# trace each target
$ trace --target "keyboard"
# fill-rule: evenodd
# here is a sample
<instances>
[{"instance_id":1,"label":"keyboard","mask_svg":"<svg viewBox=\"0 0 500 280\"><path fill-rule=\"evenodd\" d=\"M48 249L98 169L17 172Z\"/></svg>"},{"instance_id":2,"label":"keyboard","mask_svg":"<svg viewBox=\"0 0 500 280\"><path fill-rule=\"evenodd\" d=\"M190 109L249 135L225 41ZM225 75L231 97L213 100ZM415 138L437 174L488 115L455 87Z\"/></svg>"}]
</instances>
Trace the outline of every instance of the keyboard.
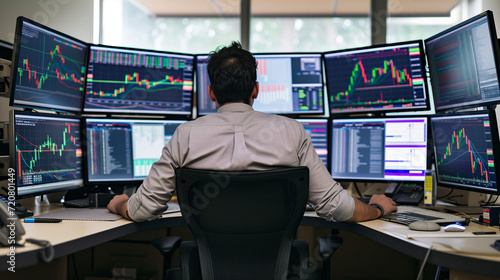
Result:
<instances>
[{"instance_id":1,"label":"keyboard","mask_svg":"<svg viewBox=\"0 0 500 280\"><path fill-rule=\"evenodd\" d=\"M440 225L444 225L452 223L461 222L465 222L465 218L451 214L417 207L415 206L398 206L398 212L388 214L380 218L380 219L401 224L408 225L416 221L432 221Z\"/></svg>"},{"instance_id":2,"label":"keyboard","mask_svg":"<svg viewBox=\"0 0 500 280\"><path fill-rule=\"evenodd\" d=\"M65 207L72 208L88 208L90 204L89 203L89 199L87 196L86 198L82 198L69 200L63 202L63 204Z\"/></svg>"}]
</instances>

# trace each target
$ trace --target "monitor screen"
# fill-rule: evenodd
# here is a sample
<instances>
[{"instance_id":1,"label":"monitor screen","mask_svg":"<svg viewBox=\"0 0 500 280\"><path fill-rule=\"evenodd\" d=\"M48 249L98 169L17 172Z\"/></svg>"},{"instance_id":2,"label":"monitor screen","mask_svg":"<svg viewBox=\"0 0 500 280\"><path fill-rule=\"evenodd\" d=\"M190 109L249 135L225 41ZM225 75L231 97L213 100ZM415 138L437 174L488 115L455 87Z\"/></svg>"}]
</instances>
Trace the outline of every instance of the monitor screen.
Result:
<instances>
[{"instance_id":1,"label":"monitor screen","mask_svg":"<svg viewBox=\"0 0 500 280\"><path fill-rule=\"evenodd\" d=\"M392 44L329 52L324 53L327 91L330 105L331 114L375 113L405 111L428 110L430 106L428 100L427 82L425 78L425 58L422 40Z\"/></svg>"},{"instance_id":2,"label":"monitor screen","mask_svg":"<svg viewBox=\"0 0 500 280\"><path fill-rule=\"evenodd\" d=\"M193 77L194 55L170 53L150 50L130 49L106 46L91 45L90 50L84 108L84 112L114 113L123 114L165 114L191 117L192 112Z\"/></svg>"},{"instance_id":3,"label":"monitor screen","mask_svg":"<svg viewBox=\"0 0 500 280\"><path fill-rule=\"evenodd\" d=\"M160 159L163 148L170 139L179 125L186 122L182 120L124 119L94 118L86 118L86 143L87 149L86 160L87 172L86 181L98 184L109 184L129 182L133 182L140 183L148 174L152 164Z\"/></svg>"},{"instance_id":4,"label":"monitor screen","mask_svg":"<svg viewBox=\"0 0 500 280\"><path fill-rule=\"evenodd\" d=\"M432 116L430 120L433 134L436 174L438 184L480 192L489 193L494 193L498 192L498 187L496 175L498 170L500 149L497 124L494 110L488 111L479 111L460 114L452 114Z\"/></svg>"},{"instance_id":5,"label":"monitor screen","mask_svg":"<svg viewBox=\"0 0 500 280\"><path fill-rule=\"evenodd\" d=\"M450 110L465 107L477 107L500 103L498 44L492 12L488 11L461 23L425 40L426 50L428 60L436 111Z\"/></svg>"},{"instance_id":6,"label":"monitor screen","mask_svg":"<svg viewBox=\"0 0 500 280\"><path fill-rule=\"evenodd\" d=\"M331 174L334 179L358 180L363 181L373 180L386 181L424 181L427 167L427 117L413 117L399 118L366 118L332 119L331 158Z\"/></svg>"},{"instance_id":7,"label":"monitor screen","mask_svg":"<svg viewBox=\"0 0 500 280\"><path fill-rule=\"evenodd\" d=\"M82 101L85 79L85 69L88 47L84 42L23 17L18 17L17 22L12 62L11 95L10 105L27 108L42 108L59 111L81 112Z\"/></svg>"},{"instance_id":8,"label":"monitor screen","mask_svg":"<svg viewBox=\"0 0 500 280\"><path fill-rule=\"evenodd\" d=\"M327 168L328 168L328 119L295 119L302 124L306 132L310 135L312 144L316 152Z\"/></svg>"},{"instance_id":9,"label":"monitor screen","mask_svg":"<svg viewBox=\"0 0 500 280\"><path fill-rule=\"evenodd\" d=\"M321 54L309 53L299 53L295 54L253 54L258 63L257 70L257 80L259 83L259 94L253 105L254 110L274 114L291 115L324 114L324 95L323 70L321 58ZM216 112L217 110L214 103L208 97L207 88L210 83L207 70L208 56L204 55L197 56L197 78L198 114L203 115Z\"/></svg>"},{"instance_id":10,"label":"monitor screen","mask_svg":"<svg viewBox=\"0 0 500 280\"><path fill-rule=\"evenodd\" d=\"M11 166L15 169L17 193L17 199L73 189L83 186L82 171L82 150L80 140L80 119L76 117L64 116L50 114L30 113L12 110L10 116L11 131L10 150Z\"/></svg>"}]
</instances>

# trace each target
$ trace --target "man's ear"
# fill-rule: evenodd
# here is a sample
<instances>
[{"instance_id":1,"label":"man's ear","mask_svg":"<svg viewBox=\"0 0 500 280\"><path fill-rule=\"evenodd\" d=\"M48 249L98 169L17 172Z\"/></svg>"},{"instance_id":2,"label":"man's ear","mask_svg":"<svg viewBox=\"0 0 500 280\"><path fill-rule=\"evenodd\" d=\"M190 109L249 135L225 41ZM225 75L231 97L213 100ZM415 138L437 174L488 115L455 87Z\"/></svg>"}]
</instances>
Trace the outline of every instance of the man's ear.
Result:
<instances>
[{"instance_id":1,"label":"man's ear","mask_svg":"<svg viewBox=\"0 0 500 280\"><path fill-rule=\"evenodd\" d=\"M214 93L211 87L211 85L209 85L208 88L208 94L211 101L216 102L215 94Z\"/></svg>"},{"instance_id":2,"label":"man's ear","mask_svg":"<svg viewBox=\"0 0 500 280\"><path fill-rule=\"evenodd\" d=\"M254 86L253 92L252 93L252 97L253 99L257 99L259 92L259 82L256 82Z\"/></svg>"}]
</instances>

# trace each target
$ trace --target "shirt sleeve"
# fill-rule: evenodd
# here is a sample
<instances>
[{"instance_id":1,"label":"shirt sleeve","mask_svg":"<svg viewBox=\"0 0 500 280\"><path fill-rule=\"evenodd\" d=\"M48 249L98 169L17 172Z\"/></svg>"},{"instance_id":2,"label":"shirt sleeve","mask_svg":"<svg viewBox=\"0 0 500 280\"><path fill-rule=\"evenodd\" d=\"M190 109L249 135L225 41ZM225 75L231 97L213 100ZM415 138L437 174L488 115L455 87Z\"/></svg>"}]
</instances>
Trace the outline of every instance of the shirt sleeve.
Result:
<instances>
[{"instance_id":1,"label":"shirt sleeve","mask_svg":"<svg viewBox=\"0 0 500 280\"><path fill-rule=\"evenodd\" d=\"M300 147L298 153L300 165L309 167L309 202L313 205L318 216L330 221L345 221L352 217L355 205L354 200L340 184L334 180L317 154L312 144L309 134L303 129L301 129Z\"/></svg>"},{"instance_id":2,"label":"shirt sleeve","mask_svg":"<svg viewBox=\"0 0 500 280\"><path fill-rule=\"evenodd\" d=\"M136 193L131 196L128 202L128 214L131 219L137 222L157 219L161 213L165 211L167 207L166 205L173 195L175 188L175 168L179 167L177 163L179 162L181 152L179 143L181 143L182 136L181 129L177 129L171 139L163 149L160 160L154 163L151 168L149 174L138 189Z\"/></svg>"}]
</instances>

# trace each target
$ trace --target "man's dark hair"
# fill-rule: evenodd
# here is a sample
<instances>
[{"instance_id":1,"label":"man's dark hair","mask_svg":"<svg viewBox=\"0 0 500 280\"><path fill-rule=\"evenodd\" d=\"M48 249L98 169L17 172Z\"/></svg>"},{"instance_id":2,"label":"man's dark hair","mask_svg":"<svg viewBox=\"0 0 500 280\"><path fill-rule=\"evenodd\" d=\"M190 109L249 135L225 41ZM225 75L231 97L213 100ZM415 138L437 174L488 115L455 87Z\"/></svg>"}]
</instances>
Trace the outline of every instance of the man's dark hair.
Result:
<instances>
[{"instance_id":1,"label":"man's dark hair","mask_svg":"<svg viewBox=\"0 0 500 280\"><path fill-rule=\"evenodd\" d=\"M219 105L222 105L228 102L243 102L249 105L251 95L255 85L256 79L256 74L257 62L253 56L249 51L243 49L240 43L233 41L231 45L216 49L215 51L210 53L207 69L212 89Z\"/></svg>"}]
</instances>

